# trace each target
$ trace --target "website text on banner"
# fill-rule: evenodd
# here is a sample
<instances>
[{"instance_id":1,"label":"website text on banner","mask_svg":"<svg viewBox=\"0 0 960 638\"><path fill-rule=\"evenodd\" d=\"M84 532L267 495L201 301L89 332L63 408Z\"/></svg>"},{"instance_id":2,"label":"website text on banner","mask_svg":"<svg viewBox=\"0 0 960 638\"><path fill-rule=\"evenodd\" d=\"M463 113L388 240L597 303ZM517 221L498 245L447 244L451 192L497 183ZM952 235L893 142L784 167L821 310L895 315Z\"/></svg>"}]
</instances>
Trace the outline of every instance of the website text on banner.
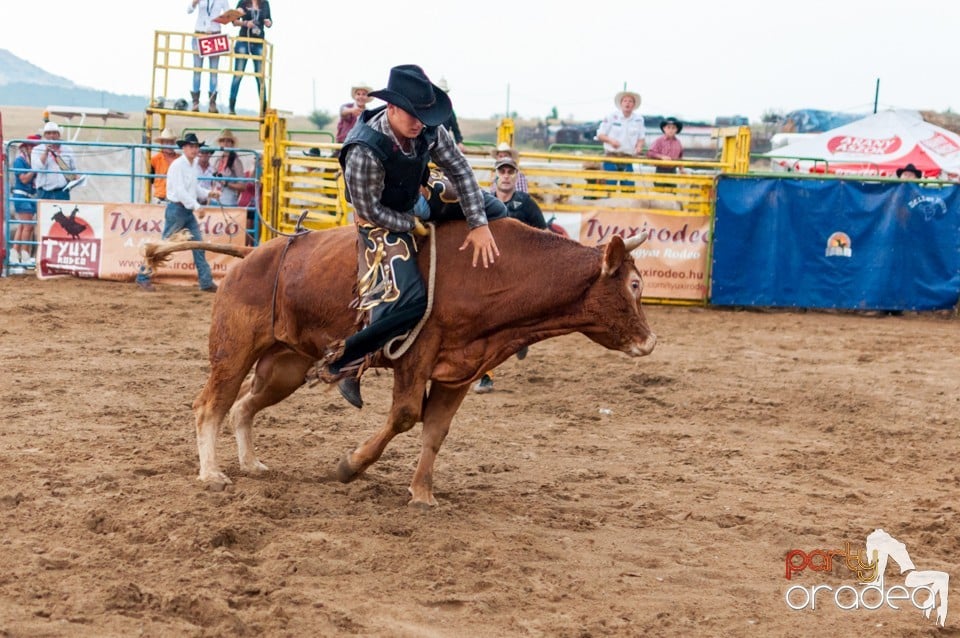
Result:
<instances>
[{"instance_id":1,"label":"website text on banner","mask_svg":"<svg viewBox=\"0 0 960 638\"><path fill-rule=\"evenodd\" d=\"M709 249L711 218L702 215L666 214L628 212L617 210L600 210L583 213L543 212L553 228L586 245L594 246L607 242L614 233L627 238L642 232L650 233L650 238L632 253L644 280L644 298L689 301L705 301L708 287L706 268Z\"/></svg>"},{"instance_id":2,"label":"website text on banner","mask_svg":"<svg viewBox=\"0 0 960 638\"><path fill-rule=\"evenodd\" d=\"M40 247L37 256L37 273L40 278L69 275L84 278L95 278L122 281L132 281L142 260L141 249L144 243L160 241L164 221L165 206L149 204L40 201L38 206ZM207 208L208 213L199 223L204 241L241 246L245 244L246 208ZM156 269L155 282L182 285L196 285L196 272L190 251L175 252L172 259ZM221 279L236 258L208 252L207 257L216 280Z\"/></svg>"}]
</instances>

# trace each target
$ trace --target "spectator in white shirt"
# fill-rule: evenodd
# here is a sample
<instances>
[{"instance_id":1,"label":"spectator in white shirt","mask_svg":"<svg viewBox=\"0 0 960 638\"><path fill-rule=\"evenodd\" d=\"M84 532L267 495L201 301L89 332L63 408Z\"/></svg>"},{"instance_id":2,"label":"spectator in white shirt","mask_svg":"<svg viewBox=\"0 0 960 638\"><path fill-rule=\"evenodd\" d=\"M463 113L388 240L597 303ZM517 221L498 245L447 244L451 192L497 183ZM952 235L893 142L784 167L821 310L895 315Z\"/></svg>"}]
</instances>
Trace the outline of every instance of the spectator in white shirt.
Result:
<instances>
[{"instance_id":1,"label":"spectator in white shirt","mask_svg":"<svg viewBox=\"0 0 960 638\"><path fill-rule=\"evenodd\" d=\"M70 194L66 187L69 182L77 179L77 167L75 159L69 148L62 148L59 142L61 135L61 128L54 122L47 122L43 128L42 137L45 143L37 145L33 150L31 156L31 168L37 173L36 177L37 199L64 200L70 200Z\"/></svg>"},{"instance_id":2,"label":"spectator in white shirt","mask_svg":"<svg viewBox=\"0 0 960 638\"><path fill-rule=\"evenodd\" d=\"M200 182L197 157L203 144L194 133L188 133L176 143L182 149L182 155L170 165L167 175L167 202L162 239L166 239L178 231L185 229L189 231L192 241L202 241L198 218L202 219L206 213L201 207L210 200L220 197L220 191L216 188L208 189ZM192 254L197 271L200 289L206 292L215 292L217 288L212 276L212 272L202 250L193 250ZM154 292L154 287L150 279L152 272L142 265L136 279L137 284L143 291Z\"/></svg>"},{"instance_id":3,"label":"spectator in white shirt","mask_svg":"<svg viewBox=\"0 0 960 638\"><path fill-rule=\"evenodd\" d=\"M643 151L645 142L645 127L644 118L636 112L642 99L638 93L624 90L617 93L614 101L618 110L603 119L597 131L596 139L603 143L605 155L612 158L633 158L640 157ZM624 162L603 161L603 171L634 172L633 164ZM621 186L634 186L633 181L620 181ZM616 183L608 180L608 184Z\"/></svg>"}]
</instances>

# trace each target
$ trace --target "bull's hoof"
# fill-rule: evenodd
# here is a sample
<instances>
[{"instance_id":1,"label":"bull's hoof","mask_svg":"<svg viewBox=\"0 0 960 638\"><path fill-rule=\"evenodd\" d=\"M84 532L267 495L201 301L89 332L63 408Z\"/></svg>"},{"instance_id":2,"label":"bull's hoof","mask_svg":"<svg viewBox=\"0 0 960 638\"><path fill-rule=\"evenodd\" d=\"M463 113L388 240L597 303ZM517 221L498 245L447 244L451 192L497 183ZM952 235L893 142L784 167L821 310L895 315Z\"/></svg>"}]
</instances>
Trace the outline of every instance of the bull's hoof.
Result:
<instances>
[{"instance_id":1,"label":"bull's hoof","mask_svg":"<svg viewBox=\"0 0 960 638\"><path fill-rule=\"evenodd\" d=\"M217 472L202 473L196 478L203 483L205 488L210 491L223 491L227 485L233 484L232 482L224 473L217 471Z\"/></svg>"},{"instance_id":2,"label":"bull's hoof","mask_svg":"<svg viewBox=\"0 0 960 638\"><path fill-rule=\"evenodd\" d=\"M359 477L362 472L355 469L350 462L350 454L345 454L339 462L337 470L337 480L342 483L349 483Z\"/></svg>"},{"instance_id":3,"label":"bull's hoof","mask_svg":"<svg viewBox=\"0 0 960 638\"><path fill-rule=\"evenodd\" d=\"M269 471L267 466L257 459L255 459L250 463L241 463L241 470L250 475L260 475Z\"/></svg>"},{"instance_id":4,"label":"bull's hoof","mask_svg":"<svg viewBox=\"0 0 960 638\"><path fill-rule=\"evenodd\" d=\"M423 511L430 511L438 505L435 499L430 500L432 501L426 502L412 499L407 503L408 507L416 509Z\"/></svg>"},{"instance_id":5,"label":"bull's hoof","mask_svg":"<svg viewBox=\"0 0 960 638\"><path fill-rule=\"evenodd\" d=\"M411 498L407 506L423 510L429 510L437 506L438 504L432 493L428 492L417 495L413 489L408 487L408 491L411 495Z\"/></svg>"}]
</instances>

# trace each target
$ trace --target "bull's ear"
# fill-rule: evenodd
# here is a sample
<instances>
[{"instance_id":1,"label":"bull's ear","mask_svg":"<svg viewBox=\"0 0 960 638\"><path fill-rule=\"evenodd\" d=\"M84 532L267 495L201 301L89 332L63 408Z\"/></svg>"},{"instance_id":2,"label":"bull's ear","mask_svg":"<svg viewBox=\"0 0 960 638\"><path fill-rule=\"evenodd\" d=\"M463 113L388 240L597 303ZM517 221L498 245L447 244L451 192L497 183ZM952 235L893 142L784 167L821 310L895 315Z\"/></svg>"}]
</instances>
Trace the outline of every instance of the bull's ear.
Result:
<instances>
[{"instance_id":1,"label":"bull's ear","mask_svg":"<svg viewBox=\"0 0 960 638\"><path fill-rule=\"evenodd\" d=\"M605 245L602 261L602 265L601 276L613 276L622 264L627 253L623 239L618 235L614 235L609 243Z\"/></svg>"}]
</instances>

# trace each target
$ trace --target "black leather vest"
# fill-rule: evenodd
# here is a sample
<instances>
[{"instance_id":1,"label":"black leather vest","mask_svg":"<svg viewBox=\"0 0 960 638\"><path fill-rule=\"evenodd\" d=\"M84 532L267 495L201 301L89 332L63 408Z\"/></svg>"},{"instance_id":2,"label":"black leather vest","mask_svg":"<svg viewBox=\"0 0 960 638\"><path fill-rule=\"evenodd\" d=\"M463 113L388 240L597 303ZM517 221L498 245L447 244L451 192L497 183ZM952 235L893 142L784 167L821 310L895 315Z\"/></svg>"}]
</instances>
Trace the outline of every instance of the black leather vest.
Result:
<instances>
[{"instance_id":1,"label":"black leather vest","mask_svg":"<svg viewBox=\"0 0 960 638\"><path fill-rule=\"evenodd\" d=\"M406 212L412 209L417 200L420 186L426 183L429 173L428 164L430 160L429 150L435 145L437 138L437 127L425 127L421 133L414 141L415 156L407 156L391 138L373 129L368 123L370 119L387 108L385 106L371 111L365 111L357 123L345 138L339 158L341 167L345 170L347 156L351 147L357 144L361 144L370 148L381 162L385 171L385 185L380 200L381 204L393 210Z\"/></svg>"}]
</instances>

